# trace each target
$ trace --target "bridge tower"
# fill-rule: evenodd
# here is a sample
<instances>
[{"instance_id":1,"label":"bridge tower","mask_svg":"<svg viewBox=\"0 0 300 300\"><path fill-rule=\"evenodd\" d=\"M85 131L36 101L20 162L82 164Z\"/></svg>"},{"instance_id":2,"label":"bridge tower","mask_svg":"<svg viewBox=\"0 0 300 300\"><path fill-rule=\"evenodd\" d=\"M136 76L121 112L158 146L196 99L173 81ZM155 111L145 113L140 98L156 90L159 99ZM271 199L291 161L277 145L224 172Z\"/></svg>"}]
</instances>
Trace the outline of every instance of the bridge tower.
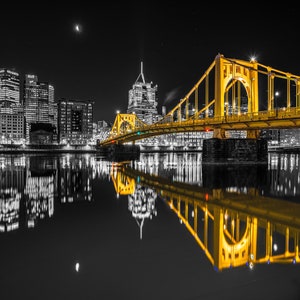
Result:
<instances>
[{"instance_id":1,"label":"bridge tower","mask_svg":"<svg viewBox=\"0 0 300 300\"><path fill-rule=\"evenodd\" d=\"M229 59L225 59L223 55L218 54L215 59L215 101L214 106L215 112L215 116L225 120L228 116L228 107L235 108L230 117L235 115L238 117L241 112L241 108L240 103L236 103L236 100L240 102L239 97L236 97L236 85L238 88L237 93L240 93L241 86L245 89L247 100L247 116L259 114L258 76L258 64L255 60L247 61ZM225 128L221 126L215 126L212 139L204 140L203 145L203 157L204 161L218 162L231 160L244 161L265 161L267 156L267 141L260 139L260 130L254 129L247 129L247 139L227 139L225 133ZM232 99L230 100L227 93L231 90Z\"/></svg>"},{"instance_id":2,"label":"bridge tower","mask_svg":"<svg viewBox=\"0 0 300 300\"><path fill-rule=\"evenodd\" d=\"M239 81L244 87L246 91L248 100L248 113L257 113L259 109L258 104L259 104L258 93L258 67L257 62L253 60L249 62L236 60L231 60L225 59L222 55L218 54L215 60L216 65L215 66L215 116L223 116L226 111L226 106L229 104L227 99L225 102L225 93L229 87Z\"/></svg>"},{"instance_id":3,"label":"bridge tower","mask_svg":"<svg viewBox=\"0 0 300 300\"><path fill-rule=\"evenodd\" d=\"M231 104L232 109L233 108L237 107L236 114L239 114L241 109L240 104L236 103L237 99L234 87L236 84L239 88L244 87L247 96L248 102L247 104L248 114L254 114L259 112L258 80L258 64L254 59L249 62L240 60L233 60L225 59L223 55L218 54L215 59L215 102L214 106L215 112L215 116L222 117L228 115L228 108ZM215 128L214 131L214 137L221 138L221 139L225 138L225 129ZM256 130L247 130L247 138L258 138L260 133ZM227 93L230 88L232 88L232 98L230 104Z\"/></svg>"}]
</instances>

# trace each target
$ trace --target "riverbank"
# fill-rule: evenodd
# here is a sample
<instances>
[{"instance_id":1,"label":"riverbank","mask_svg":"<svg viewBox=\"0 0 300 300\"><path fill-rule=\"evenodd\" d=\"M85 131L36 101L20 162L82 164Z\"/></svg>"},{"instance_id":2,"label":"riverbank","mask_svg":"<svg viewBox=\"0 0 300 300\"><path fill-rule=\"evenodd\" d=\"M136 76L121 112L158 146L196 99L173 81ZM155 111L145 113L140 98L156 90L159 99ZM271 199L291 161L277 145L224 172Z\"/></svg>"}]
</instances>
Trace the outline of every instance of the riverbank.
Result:
<instances>
[{"instance_id":1,"label":"riverbank","mask_svg":"<svg viewBox=\"0 0 300 300\"><path fill-rule=\"evenodd\" d=\"M31 153L81 153L93 153L102 152L101 148L94 146L68 146L52 145L48 145L46 146L42 145L36 146L38 145L31 146L25 145L27 146L11 145L7 147L0 147L0 154L2 154L26 153L30 154Z\"/></svg>"},{"instance_id":2,"label":"riverbank","mask_svg":"<svg viewBox=\"0 0 300 300\"><path fill-rule=\"evenodd\" d=\"M11 145L7 147L0 146L0 154L29 153L27 154L34 153L94 153L98 153L102 154L105 153L104 149L100 147L94 146L62 146L58 145L36 146L38 145L32 146L27 146ZM161 149L156 147L151 148L147 148L141 147L140 153L154 153L177 152L175 153L182 152L202 152L202 149L198 148L184 148L180 147L171 149L164 147ZM300 146L296 147L276 146L277 147L272 146L272 147L268 146L268 152L289 153L300 153Z\"/></svg>"}]
</instances>

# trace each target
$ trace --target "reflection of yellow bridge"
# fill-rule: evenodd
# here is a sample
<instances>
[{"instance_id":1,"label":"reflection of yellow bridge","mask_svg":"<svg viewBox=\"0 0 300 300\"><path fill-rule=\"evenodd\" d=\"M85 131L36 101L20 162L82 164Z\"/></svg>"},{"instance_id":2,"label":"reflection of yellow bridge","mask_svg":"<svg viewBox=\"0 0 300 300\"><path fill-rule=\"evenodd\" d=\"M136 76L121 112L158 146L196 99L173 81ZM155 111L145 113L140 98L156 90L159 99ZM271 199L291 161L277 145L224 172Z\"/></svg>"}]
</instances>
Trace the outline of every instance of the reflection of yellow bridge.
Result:
<instances>
[{"instance_id":1,"label":"reflection of yellow bridge","mask_svg":"<svg viewBox=\"0 0 300 300\"><path fill-rule=\"evenodd\" d=\"M214 61L201 78L187 94L174 108L157 123L149 125L143 123L135 114L118 114L108 138L100 143L102 145L132 142L152 136L180 132L213 130L214 137L225 138L225 130L247 130L247 138L258 138L261 129L283 128L300 127L300 76L298 76L263 65L255 61L247 61L226 58L218 54ZM284 107L279 109L275 94L277 88L281 90L281 97L285 102ZM241 102L246 99L245 105Z\"/></svg>"},{"instance_id":2,"label":"reflection of yellow bridge","mask_svg":"<svg viewBox=\"0 0 300 300\"><path fill-rule=\"evenodd\" d=\"M299 249L300 227L300 205L276 199L262 197L256 194L255 189L251 195L226 193L221 190L211 190L202 188L184 183L172 182L167 179L143 173L127 167L119 167L116 173L111 173L115 186L122 187L123 195L128 194L135 189L135 182L156 190L169 205L189 231L214 267L218 270L245 265L253 267L255 263L300 263ZM278 235L283 241L282 252L272 248ZM263 247L261 246L262 238L264 239ZM131 187L126 187L127 183ZM117 172L121 175L116 176Z\"/></svg>"}]
</instances>

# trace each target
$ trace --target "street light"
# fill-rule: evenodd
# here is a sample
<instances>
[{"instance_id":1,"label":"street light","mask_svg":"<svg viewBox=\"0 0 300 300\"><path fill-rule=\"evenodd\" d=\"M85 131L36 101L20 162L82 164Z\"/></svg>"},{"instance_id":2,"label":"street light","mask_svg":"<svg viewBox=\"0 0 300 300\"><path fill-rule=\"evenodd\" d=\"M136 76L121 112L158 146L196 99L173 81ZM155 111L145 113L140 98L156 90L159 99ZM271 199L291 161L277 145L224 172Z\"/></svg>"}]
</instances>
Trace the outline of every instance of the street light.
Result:
<instances>
[{"instance_id":1,"label":"street light","mask_svg":"<svg viewBox=\"0 0 300 300\"><path fill-rule=\"evenodd\" d=\"M280 92L279 91L275 91L275 108L277 108L277 100L280 94Z\"/></svg>"}]
</instances>

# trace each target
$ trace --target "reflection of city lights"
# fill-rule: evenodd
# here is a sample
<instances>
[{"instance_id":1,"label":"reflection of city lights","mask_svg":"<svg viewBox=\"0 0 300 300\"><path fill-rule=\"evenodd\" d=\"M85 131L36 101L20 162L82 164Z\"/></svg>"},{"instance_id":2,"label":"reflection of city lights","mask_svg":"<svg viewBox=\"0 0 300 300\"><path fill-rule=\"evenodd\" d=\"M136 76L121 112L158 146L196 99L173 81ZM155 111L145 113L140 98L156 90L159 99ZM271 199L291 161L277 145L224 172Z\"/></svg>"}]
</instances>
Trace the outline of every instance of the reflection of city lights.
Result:
<instances>
[{"instance_id":1,"label":"reflection of city lights","mask_svg":"<svg viewBox=\"0 0 300 300\"><path fill-rule=\"evenodd\" d=\"M79 272L80 264L78 262L75 264L75 268L76 272Z\"/></svg>"}]
</instances>

